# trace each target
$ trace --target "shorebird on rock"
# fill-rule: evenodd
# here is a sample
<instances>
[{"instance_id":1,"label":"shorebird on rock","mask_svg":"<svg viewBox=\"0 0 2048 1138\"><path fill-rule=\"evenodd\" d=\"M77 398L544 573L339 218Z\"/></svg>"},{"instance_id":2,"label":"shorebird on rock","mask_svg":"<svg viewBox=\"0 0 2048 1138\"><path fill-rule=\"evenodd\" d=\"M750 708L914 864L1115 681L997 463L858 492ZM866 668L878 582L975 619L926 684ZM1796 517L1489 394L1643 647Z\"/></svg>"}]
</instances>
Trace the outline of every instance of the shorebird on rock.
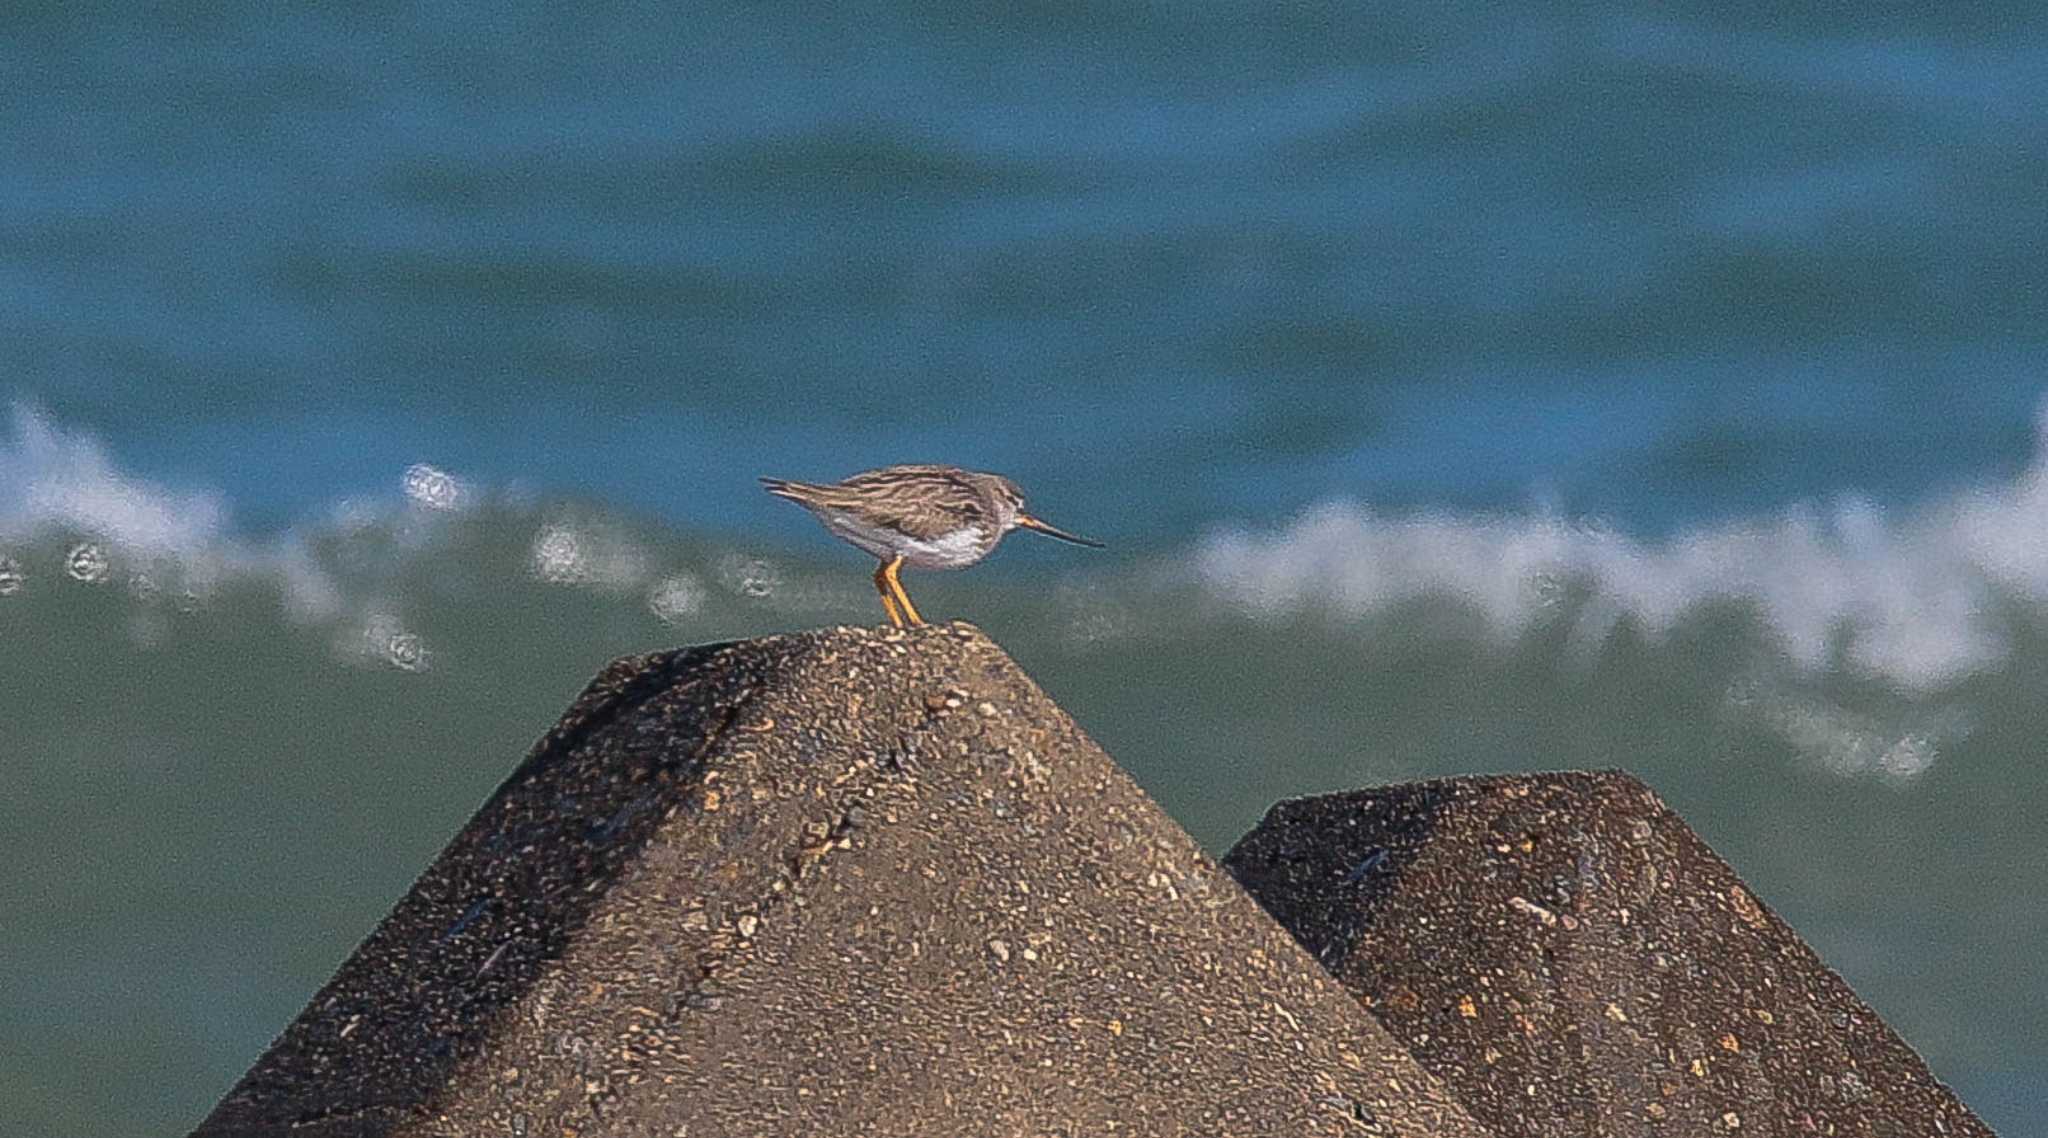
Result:
<instances>
[{"instance_id":1,"label":"shorebird on rock","mask_svg":"<svg viewBox=\"0 0 2048 1138\"><path fill-rule=\"evenodd\" d=\"M897 576L903 565L932 570L963 568L983 560L1012 529L1024 528L1079 545L1100 548L1102 544L1058 529L1025 512L1023 495L1014 482L1001 475L938 465L896 465L856 474L836 483L818 484L761 478L768 491L806 507L831 533L880 559L873 579L889 618L897 627L925 624Z\"/></svg>"}]
</instances>

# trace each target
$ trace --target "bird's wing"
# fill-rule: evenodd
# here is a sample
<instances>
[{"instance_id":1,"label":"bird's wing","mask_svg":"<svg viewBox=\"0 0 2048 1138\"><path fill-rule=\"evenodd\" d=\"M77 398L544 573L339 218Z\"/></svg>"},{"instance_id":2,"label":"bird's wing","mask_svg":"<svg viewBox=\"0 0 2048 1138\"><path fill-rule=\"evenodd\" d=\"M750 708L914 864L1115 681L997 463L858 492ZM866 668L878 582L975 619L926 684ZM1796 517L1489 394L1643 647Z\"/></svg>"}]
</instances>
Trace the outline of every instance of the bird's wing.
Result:
<instances>
[{"instance_id":1,"label":"bird's wing","mask_svg":"<svg viewBox=\"0 0 2048 1138\"><path fill-rule=\"evenodd\" d=\"M989 527L989 507L980 491L957 468L942 466L905 466L890 467L856 474L833 486L817 487L816 505L853 512L870 524L889 527L917 540L935 540L964 526Z\"/></svg>"}]
</instances>

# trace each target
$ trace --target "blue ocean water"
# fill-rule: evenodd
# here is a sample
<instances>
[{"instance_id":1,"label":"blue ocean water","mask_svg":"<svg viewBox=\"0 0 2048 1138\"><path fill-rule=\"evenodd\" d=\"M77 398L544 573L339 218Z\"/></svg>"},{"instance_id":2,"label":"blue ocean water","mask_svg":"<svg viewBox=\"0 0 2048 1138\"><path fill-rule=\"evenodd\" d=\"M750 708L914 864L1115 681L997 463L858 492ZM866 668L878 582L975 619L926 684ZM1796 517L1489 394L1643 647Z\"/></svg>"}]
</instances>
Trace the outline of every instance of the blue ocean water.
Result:
<instances>
[{"instance_id":1,"label":"blue ocean water","mask_svg":"<svg viewBox=\"0 0 2048 1138\"><path fill-rule=\"evenodd\" d=\"M1104 555L1017 538L974 573L909 581L925 610L983 623L1206 844L1221 849L1281 795L1448 771L1625 765L1649 778L2003 1134L2048 1133L2048 972L2039 683L2048 670L2047 310L2048 16L2022 5L1820 13L1747 6L1505 6L759 7L371 5L340 11L27 4L0 13L0 339L0 855L22 870L0 885L0 1078L37 1134L167 1131L196 1120L605 658L673 643L879 618L860 559L753 484L756 474L822 479L890 461L948 461L1010 472L1050 520L1112 541Z\"/></svg>"}]
</instances>

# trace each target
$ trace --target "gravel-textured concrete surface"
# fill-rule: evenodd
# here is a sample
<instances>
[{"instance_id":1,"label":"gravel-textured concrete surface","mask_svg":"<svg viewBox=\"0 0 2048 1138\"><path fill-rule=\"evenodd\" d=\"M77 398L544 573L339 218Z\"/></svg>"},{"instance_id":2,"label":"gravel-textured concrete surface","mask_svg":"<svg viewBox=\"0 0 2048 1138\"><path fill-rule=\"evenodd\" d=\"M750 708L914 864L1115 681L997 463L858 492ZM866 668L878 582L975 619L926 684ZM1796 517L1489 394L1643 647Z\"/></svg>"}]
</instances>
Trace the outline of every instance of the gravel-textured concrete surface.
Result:
<instances>
[{"instance_id":1,"label":"gravel-textured concrete surface","mask_svg":"<svg viewBox=\"0 0 2048 1138\"><path fill-rule=\"evenodd\" d=\"M200 1128L200 1135L863 1135L1483 1135L1479 1126L981 633L958 624L903 632L839 629L622 660L605 671Z\"/></svg>"},{"instance_id":2,"label":"gravel-textured concrete surface","mask_svg":"<svg viewBox=\"0 0 2048 1138\"><path fill-rule=\"evenodd\" d=\"M1282 802L1226 856L1224 864L1425 1065L1447 1082L1472 1115L1506 1135L1872 1135L1920 1138L1991 1133L1929 1071L1917 1055L1651 791L1626 773L1604 772L1461 778Z\"/></svg>"}]
</instances>

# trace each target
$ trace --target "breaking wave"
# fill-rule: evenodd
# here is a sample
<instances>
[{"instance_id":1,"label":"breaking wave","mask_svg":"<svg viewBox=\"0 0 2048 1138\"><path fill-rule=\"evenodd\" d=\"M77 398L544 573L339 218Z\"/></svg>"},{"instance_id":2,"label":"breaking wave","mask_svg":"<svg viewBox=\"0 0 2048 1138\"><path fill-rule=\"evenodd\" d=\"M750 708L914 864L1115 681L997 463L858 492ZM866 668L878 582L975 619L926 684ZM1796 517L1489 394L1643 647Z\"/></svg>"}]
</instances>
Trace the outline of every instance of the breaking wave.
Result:
<instances>
[{"instance_id":1,"label":"breaking wave","mask_svg":"<svg viewBox=\"0 0 2048 1138\"><path fill-rule=\"evenodd\" d=\"M1648 540L1558 513L1385 515L1358 501L1329 501L1272 530L1219 530L1163 566L1123 566L1082 587L1056 589L1053 602L1072 612L1079 596L1089 645L1122 639L1149 624L1148 612L1183 625L1190 615L1177 597L1191 574L1213 615L1261 620L1314 618L1337 627L1420 603L1448 603L1472 614L1501 643L1563 618L1575 653L1596 652L1621 625L1655 639L1707 605L1734 603L1751 611L1792 666L1811 673L1841 667L1915 691L1936 689L2003 662L2015 621L2032 619L2048 603L2048 447L2016 479L1896 511L1854 497ZM153 483L122 470L97 440L19 405L0 444L0 598L55 585L126 583L136 597L199 600L234 582L269 584L292 621L343 625L351 659L367 638L404 645L391 656L409 668L427 658L404 614L434 604L432 581L461 576L484 588L494 566L501 582L581 590L681 627L726 603L860 621L873 618L857 578L750 550L715 546L615 517L601 506L534 505L421 462L395 475L391 496L340 502L320 521L266 539L240 535L220 494Z\"/></svg>"},{"instance_id":2,"label":"breaking wave","mask_svg":"<svg viewBox=\"0 0 2048 1138\"><path fill-rule=\"evenodd\" d=\"M1559 516L1385 516L1356 501L1327 502L1273 532L1220 532L1203 543L1194 558L1195 574L1213 592L1262 617L1323 613L1341 619L1363 617L1424 599L1449 599L1479 614L1492 634L1510 640L1576 601L1571 641L1581 649L1598 645L1624 620L1654 638L1709 603L1734 602L1755 610L1793 664L1813 672L1838 663L1913 690L1935 689L2002 662L2009 651L2011 622L2048 605L2048 447L2037 446L2034 460L2011 484L1978 488L1901 512L1849 497L1826 509L1804 506L1646 542L1597 524ZM2048 413L2038 431L2048 438Z\"/></svg>"},{"instance_id":3,"label":"breaking wave","mask_svg":"<svg viewBox=\"0 0 2048 1138\"><path fill-rule=\"evenodd\" d=\"M2018 477L1900 510L1850 498L1647 540L1556 513L1387 515L1356 501L1329 501L1274 529L1216 531L1183 555L1067 569L1050 590L1002 587L1000 572L919 581L940 595L935 610L973 613L1024 657L1101 668L1177 686L1197 662L1230 652L1317 660L1338 688L1455 638L1505 662L1519 644L1557 655L1564 672L1598 667L1619 636L1649 644L1715 712L1705 731L1750 730L1836 776L1910 782L1972 737L1987 712L1980 693L1956 694L1961 681L2005 667L2029 626L2048 627L2048 461L2041 449ZM82 635L62 614L84 608L121 614L132 651L159 651L202 622L262 640L293 629L305 650L335 662L407 673L470 674L548 654L579 662L673 642L747 635L803 624L879 620L864 576L827 548L802 557L679 532L592 502L541 501L420 463L393 473L389 494L337 502L321 517L270 537L241 533L220 494L158 484L123 470L96 439L18 406L0 443L0 608L22 642ZM1501 663L1477 675L1458 714L1511 722L1520 699L1575 700L1565 689L1503 699L1498 687L1529 682ZM1743 616L1737 638L1701 655L1682 634L1697 618L1731 606ZM1339 700L1317 714L1346 715Z\"/></svg>"}]
</instances>

